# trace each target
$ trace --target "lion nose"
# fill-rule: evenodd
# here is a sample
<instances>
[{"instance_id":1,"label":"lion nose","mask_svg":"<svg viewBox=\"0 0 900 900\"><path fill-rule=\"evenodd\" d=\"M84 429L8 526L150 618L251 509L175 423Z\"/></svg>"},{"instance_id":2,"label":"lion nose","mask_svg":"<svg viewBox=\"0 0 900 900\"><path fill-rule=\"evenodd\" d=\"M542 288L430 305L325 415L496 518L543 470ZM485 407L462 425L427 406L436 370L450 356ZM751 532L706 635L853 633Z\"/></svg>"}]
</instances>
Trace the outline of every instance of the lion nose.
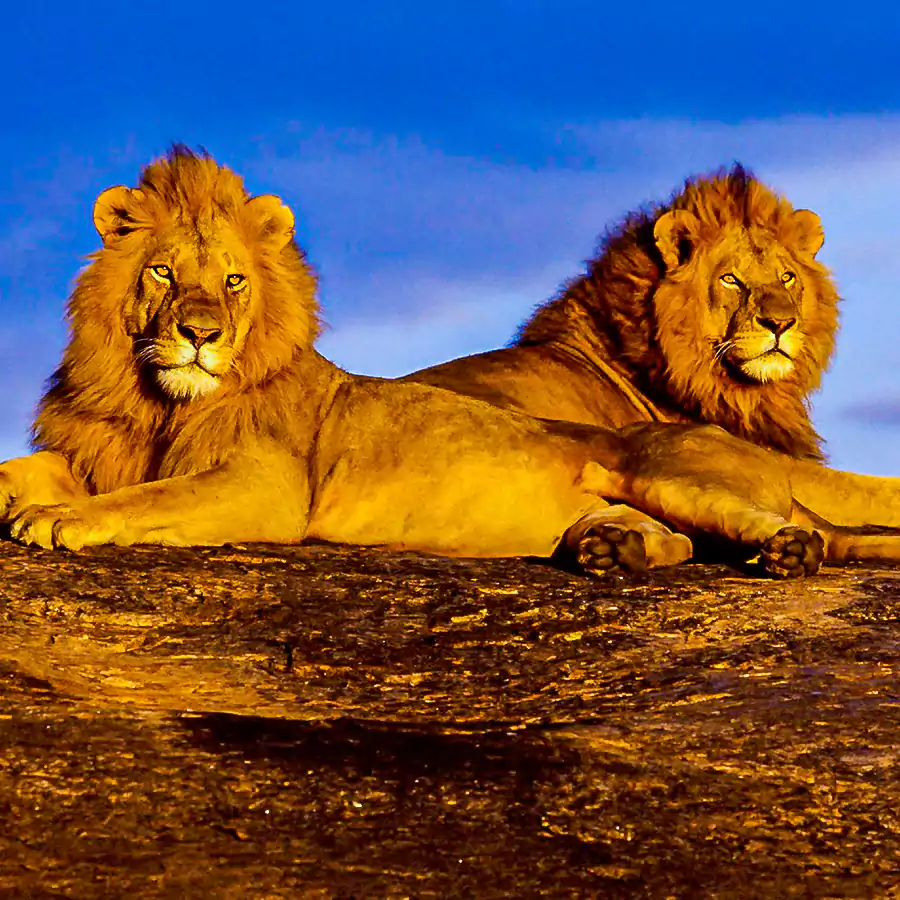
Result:
<instances>
[{"instance_id":1,"label":"lion nose","mask_svg":"<svg viewBox=\"0 0 900 900\"><path fill-rule=\"evenodd\" d=\"M189 341L195 348L199 349L203 344L215 342L221 335L221 329L215 328L202 327L196 324L183 322L177 325L178 332Z\"/></svg>"},{"instance_id":2,"label":"lion nose","mask_svg":"<svg viewBox=\"0 0 900 900\"><path fill-rule=\"evenodd\" d=\"M776 337L780 336L796 324L796 317L779 317L771 316L757 316L757 321L760 326L772 332Z\"/></svg>"}]
</instances>

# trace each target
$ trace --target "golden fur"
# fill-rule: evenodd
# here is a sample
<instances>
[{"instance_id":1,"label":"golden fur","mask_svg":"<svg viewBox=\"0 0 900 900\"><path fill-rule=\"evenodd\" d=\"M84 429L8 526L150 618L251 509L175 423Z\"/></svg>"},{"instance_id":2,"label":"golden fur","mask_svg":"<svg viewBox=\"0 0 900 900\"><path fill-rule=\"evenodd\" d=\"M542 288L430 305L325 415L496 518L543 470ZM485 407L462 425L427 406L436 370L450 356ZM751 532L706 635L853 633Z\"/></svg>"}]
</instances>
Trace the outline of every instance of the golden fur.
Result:
<instances>
[{"instance_id":1,"label":"golden fur","mask_svg":"<svg viewBox=\"0 0 900 900\"><path fill-rule=\"evenodd\" d=\"M792 499L796 464L709 427L645 424L618 433L586 426L541 421L441 389L349 375L320 356L312 346L318 328L314 276L293 240L293 215L275 196L249 198L239 177L211 159L176 146L169 155L145 168L137 188L113 187L98 197L93 217L104 244L75 286L69 306L71 339L39 410L34 429L35 454L0 465L0 509L14 537L28 544L75 549L101 543L217 544L247 541L298 541L308 537L472 556L547 555L566 547L590 570L681 561L691 545L640 512L606 504L618 500L689 530L711 532L762 554L768 571L784 575L812 573L821 559L823 536L833 560L872 555L900 559L900 538L858 538L809 519ZM814 466L817 479L834 475Z\"/></svg>"},{"instance_id":2,"label":"golden fur","mask_svg":"<svg viewBox=\"0 0 900 900\"><path fill-rule=\"evenodd\" d=\"M817 387L832 354L837 323L837 293L826 268L814 258L823 240L820 218L808 210L798 210L736 165L731 171L689 181L669 203L633 214L607 236L585 274L569 282L558 296L537 310L512 347L416 372L410 379L458 390L535 415L606 426L649 420L709 422L755 443L796 456L821 459L820 442L809 418L808 397Z\"/></svg>"},{"instance_id":3,"label":"golden fur","mask_svg":"<svg viewBox=\"0 0 900 900\"><path fill-rule=\"evenodd\" d=\"M72 338L41 402L33 431L34 444L59 451L70 460L74 476L92 493L105 493L124 486L214 467L240 442L244 433L258 427L259 399L249 388L265 384L268 419L276 420L286 399L279 378L291 364L298 347L310 346L318 332L314 274L273 236L293 226L292 216L274 196L248 199L240 179L209 161L179 149L164 163L146 167L138 189L110 188L97 199L94 221L105 243L79 279L68 306ZM226 342L206 370L200 365L187 366L177 384L169 367L190 345L173 322L174 311L187 307L222 311ZM150 270L164 264L179 273L176 289L169 292ZM244 273L248 287L239 292L230 291L224 280L229 272ZM194 431L214 417L215 429L203 428L203 441L196 441ZM188 398L192 383L197 389L196 403L176 402ZM204 403L202 395L214 380L218 387ZM199 235L204 242L202 255L197 252Z\"/></svg>"}]
</instances>

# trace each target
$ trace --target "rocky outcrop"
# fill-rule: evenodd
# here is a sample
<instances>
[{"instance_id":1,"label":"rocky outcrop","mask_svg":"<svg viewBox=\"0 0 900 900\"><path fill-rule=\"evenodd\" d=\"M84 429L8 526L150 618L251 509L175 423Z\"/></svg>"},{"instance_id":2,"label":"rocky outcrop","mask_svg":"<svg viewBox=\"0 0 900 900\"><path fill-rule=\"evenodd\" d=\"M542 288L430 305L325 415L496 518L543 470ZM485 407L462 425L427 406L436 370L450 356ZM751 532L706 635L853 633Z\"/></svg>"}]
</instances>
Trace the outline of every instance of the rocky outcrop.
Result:
<instances>
[{"instance_id":1,"label":"rocky outcrop","mask_svg":"<svg viewBox=\"0 0 900 900\"><path fill-rule=\"evenodd\" d=\"M690 566L637 579L593 581L522 561L460 561L330 546L228 548L215 550L103 549L76 555L28 550L0 544L0 896L21 897L651 897L884 897L900 883L900 572L883 568L833 570L803 582L773 582L722 567Z\"/></svg>"}]
</instances>

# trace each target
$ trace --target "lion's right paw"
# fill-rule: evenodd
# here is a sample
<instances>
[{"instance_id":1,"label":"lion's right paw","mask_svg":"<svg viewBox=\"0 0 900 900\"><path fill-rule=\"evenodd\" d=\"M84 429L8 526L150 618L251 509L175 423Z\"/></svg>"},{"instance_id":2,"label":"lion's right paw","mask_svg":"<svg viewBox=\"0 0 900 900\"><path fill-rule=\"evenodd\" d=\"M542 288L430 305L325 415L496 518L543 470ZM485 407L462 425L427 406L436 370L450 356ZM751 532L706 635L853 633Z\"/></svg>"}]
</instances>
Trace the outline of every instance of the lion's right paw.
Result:
<instances>
[{"instance_id":1,"label":"lion's right paw","mask_svg":"<svg viewBox=\"0 0 900 900\"><path fill-rule=\"evenodd\" d=\"M761 550L760 559L765 571L776 577L791 578L816 574L824 560L825 546L823 538L817 531L789 525L782 528L772 537L765 542Z\"/></svg>"},{"instance_id":2,"label":"lion's right paw","mask_svg":"<svg viewBox=\"0 0 900 900\"><path fill-rule=\"evenodd\" d=\"M575 549L575 558L580 568L589 573L596 574L604 574L618 569L628 572L645 572L649 566L643 536L636 530L624 528L615 524L595 524L579 540Z\"/></svg>"}]
</instances>

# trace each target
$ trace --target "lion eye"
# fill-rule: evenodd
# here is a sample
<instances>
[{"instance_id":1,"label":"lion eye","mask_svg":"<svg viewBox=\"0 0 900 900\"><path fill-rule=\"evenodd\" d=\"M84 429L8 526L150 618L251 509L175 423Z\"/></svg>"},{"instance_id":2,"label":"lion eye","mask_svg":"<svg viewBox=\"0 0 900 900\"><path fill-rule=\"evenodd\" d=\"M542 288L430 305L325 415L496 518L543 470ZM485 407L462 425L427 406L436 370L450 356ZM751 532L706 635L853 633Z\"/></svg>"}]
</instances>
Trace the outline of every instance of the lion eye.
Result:
<instances>
[{"instance_id":1,"label":"lion eye","mask_svg":"<svg viewBox=\"0 0 900 900\"><path fill-rule=\"evenodd\" d=\"M167 284L171 282L172 278L172 271L169 266L160 264L151 266L148 269L152 277L161 282Z\"/></svg>"},{"instance_id":2,"label":"lion eye","mask_svg":"<svg viewBox=\"0 0 900 900\"><path fill-rule=\"evenodd\" d=\"M732 273L726 273L720 277L720 281L724 284L730 287L736 287L740 285L738 278Z\"/></svg>"},{"instance_id":3,"label":"lion eye","mask_svg":"<svg viewBox=\"0 0 900 900\"><path fill-rule=\"evenodd\" d=\"M233 290L241 290L246 284L246 277L240 274L234 273L226 276L226 285Z\"/></svg>"},{"instance_id":4,"label":"lion eye","mask_svg":"<svg viewBox=\"0 0 900 900\"><path fill-rule=\"evenodd\" d=\"M789 271L782 273L781 280L783 284L788 285L792 283L795 279L795 274Z\"/></svg>"}]
</instances>

